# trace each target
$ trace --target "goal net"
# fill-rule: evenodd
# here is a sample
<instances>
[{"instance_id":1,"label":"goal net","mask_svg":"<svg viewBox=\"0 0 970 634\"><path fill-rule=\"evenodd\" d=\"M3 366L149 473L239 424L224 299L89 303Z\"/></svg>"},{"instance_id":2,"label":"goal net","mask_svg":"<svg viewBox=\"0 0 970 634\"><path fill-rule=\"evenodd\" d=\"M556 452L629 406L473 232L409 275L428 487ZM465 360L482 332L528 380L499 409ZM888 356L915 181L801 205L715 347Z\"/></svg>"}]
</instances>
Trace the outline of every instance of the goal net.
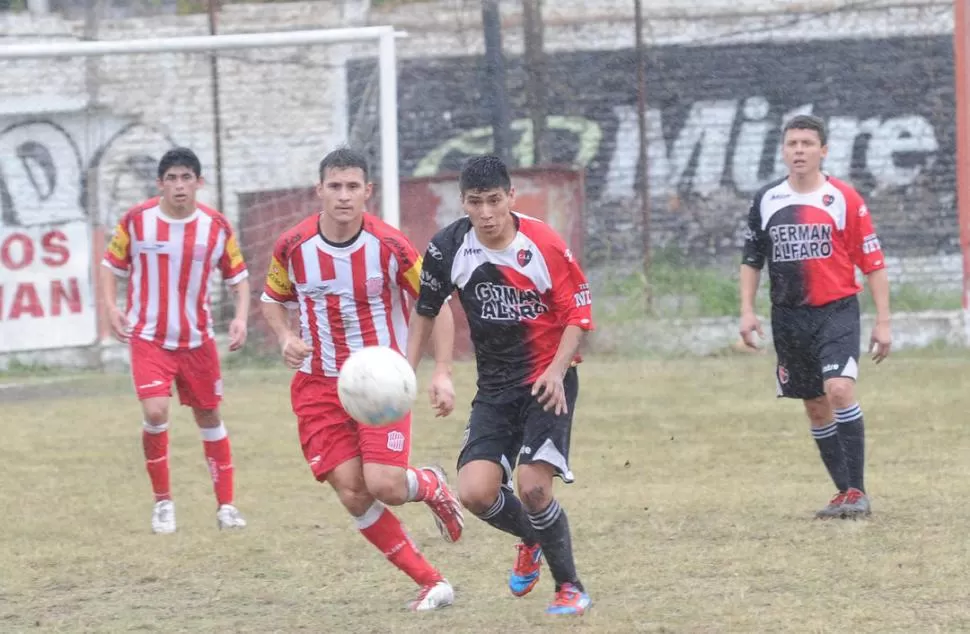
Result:
<instances>
[{"instance_id":1,"label":"goal net","mask_svg":"<svg viewBox=\"0 0 970 634\"><path fill-rule=\"evenodd\" d=\"M351 145L367 154L376 188L371 210L395 225L399 225L395 31L388 26L249 34L184 36L161 24L154 39L133 39L127 33L112 31L110 41L21 40L0 50L0 210L0 260L4 277L0 283L0 354L76 348L110 342L102 306L98 305L97 273L105 243L124 210L156 194L157 161L168 148L189 146L201 157L204 182L199 201L222 210L234 226L249 267L253 289L251 345L258 352L265 334L257 305L275 237L317 208L313 193L320 158L339 145ZM222 333L233 312L233 298L217 275L209 283L217 333Z\"/></svg>"}]
</instances>

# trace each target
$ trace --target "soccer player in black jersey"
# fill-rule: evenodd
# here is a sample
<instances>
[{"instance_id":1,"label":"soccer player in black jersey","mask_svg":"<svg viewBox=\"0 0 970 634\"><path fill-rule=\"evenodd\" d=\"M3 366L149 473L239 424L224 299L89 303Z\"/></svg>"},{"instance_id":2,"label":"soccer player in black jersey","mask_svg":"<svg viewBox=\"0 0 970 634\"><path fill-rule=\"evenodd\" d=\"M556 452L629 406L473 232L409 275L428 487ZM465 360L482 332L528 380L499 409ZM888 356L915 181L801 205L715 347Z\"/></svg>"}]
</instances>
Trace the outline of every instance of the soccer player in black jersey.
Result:
<instances>
[{"instance_id":1,"label":"soccer player in black jersey","mask_svg":"<svg viewBox=\"0 0 970 634\"><path fill-rule=\"evenodd\" d=\"M477 363L478 386L459 458L459 496L464 506L493 527L519 537L518 556L508 585L515 596L524 596L537 584L543 555L555 581L555 598L546 611L552 614L583 614L592 603L576 572L567 515L553 495L553 477L574 481L568 462L570 432L578 390L579 348L586 332L593 328L590 291L583 271L561 237L544 222L512 211L516 199L507 168L496 156L476 156L467 161L458 180L462 204L467 215L439 231L428 245L420 279L420 292L409 331L408 356L414 365L429 337L435 317L451 293L456 289L468 320ZM515 466L521 502L512 490L512 473Z\"/></svg>"},{"instance_id":2,"label":"soccer player in black jersey","mask_svg":"<svg viewBox=\"0 0 970 634\"><path fill-rule=\"evenodd\" d=\"M891 349L890 296L885 258L869 211L861 195L852 186L823 172L820 166L827 152L827 133L824 121L817 116L799 115L787 122L783 131L783 157L790 173L758 190L749 210L740 273L741 320L740 333L749 346L755 346L754 333L762 333L754 308L762 268L768 263L773 338L778 360L776 370L778 396L803 400L821 457L838 491L828 504L815 515L820 518L869 516L871 503L864 487L864 420L855 392L861 343L860 309L857 295L862 289L856 278L857 267L866 276L877 312L869 347L877 364L887 357Z\"/></svg>"}]
</instances>

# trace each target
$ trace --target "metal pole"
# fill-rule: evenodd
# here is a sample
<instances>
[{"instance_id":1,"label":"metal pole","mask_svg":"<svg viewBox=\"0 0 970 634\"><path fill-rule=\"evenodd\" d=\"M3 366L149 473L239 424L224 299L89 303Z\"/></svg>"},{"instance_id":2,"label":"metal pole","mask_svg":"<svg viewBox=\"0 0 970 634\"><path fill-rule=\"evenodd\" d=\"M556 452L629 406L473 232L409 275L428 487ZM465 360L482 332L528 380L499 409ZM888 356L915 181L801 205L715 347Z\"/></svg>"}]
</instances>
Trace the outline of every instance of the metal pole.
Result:
<instances>
[{"instance_id":1,"label":"metal pole","mask_svg":"<svg viewBox=\"0 0 970 634\"><path fill-rule=\"evenodd\" d=\"M651 254L651 215L648 170L646 106L646 68L645 51L642 35L643 22L641 0L634 0L635 12L635 45L637 68L637 106L639 141L638 172L638 195L641 207L642 237L642 264L645 284L644 291L646 308L649 312L652 305L652 292L650 282Z\"/></svg>"},{"instance_id":2,"label":"metal pole","mask_svg":"<svg viewBox=\"0 0 970 634\"><path fill-rule=\"evenodd\" d=\"M221 120L220 91L220 81L218 65L218 55L214 51L210 55L210 75L213 117L214 152L217 202L215 207L221 212L225 213L222 171ZM209 32L214 37L217 31L216 20L217 0L207 0Z\"/></svg>"},{"instance_id":3,"label":"metal pole","mask_svg":"<svg viewBox=\"0 0 970 634\"><path fill-rule=\"evenodd\" d=\"M526 89L532 126L533 142L533 165L539 165L546 159L544 142L546 127L546 69L543 36L543 26L541 14L541 0L523 0L525 59L528 79Z\"/></svg>"},{"instance_id":4,"label":"metal pole","mask_svg":"<svg viewBox=\"0 0 970 634\"><path fill-rule=\"evenodd\" d=\"M395 38L393 31L389 31L380 37L379 46L379 76L380 92L379 97L381 152L381 185L380 194L383 220L395 228L400 228L400 202L398 148L398 107Z\"/></svg>"},{"instance_id":5,"label":"metal pole","mask_svg":"<svg viewBox=\"0 0 970 634\"><path fill-rule=\"evenodd\" d=\"M956 193L959 230L959 238L963 267L963 287L962 298L964 338L964 345L970 345L970 130L967 119L970 114L970 82L968 65L970 52L970 0L954 0L954 43L956 115L955 119L957 143L956 154L957 189Z\"/></svg>"},{"instance_id":6,"label":"metal pole","mask_svg":"<svg viewBox=\"0 0 970 634\"><path fill-rule=\"evenodd\" d=\"M486 73L489 79L485 93L489 96L491 117L493 130L493 152L505 162L509 162L511 145L510 138L510 112L506 84L506 76L501 36L501 21L498 0L483 0L482 5L483 29L484 33Z\"/></svg>"}]
</instances>

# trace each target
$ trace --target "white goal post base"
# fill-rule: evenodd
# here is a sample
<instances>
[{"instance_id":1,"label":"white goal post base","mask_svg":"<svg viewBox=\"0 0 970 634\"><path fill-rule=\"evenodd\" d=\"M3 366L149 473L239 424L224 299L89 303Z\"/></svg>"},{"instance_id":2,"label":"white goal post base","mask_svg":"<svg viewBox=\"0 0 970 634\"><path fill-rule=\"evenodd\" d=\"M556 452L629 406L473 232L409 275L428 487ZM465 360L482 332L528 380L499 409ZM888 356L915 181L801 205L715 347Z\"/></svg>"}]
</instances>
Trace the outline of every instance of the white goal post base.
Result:
<instances>
[{"instance_id":1,"label":"white goal post base","mask_svg":"<svg viewBox=\"0 0 970 634\"><path fill-rule=\"evenodd\" d=\"M396 31L392 26L371 26L367 27L266 32L262 33L228 34L107 41L45 42L7 45L0 47L0 60L55 58L155 53L194 53L238 49L272 48L379 40L379 105L381 166L381 213L384 220L396 228L400 227L398 136L397 116L396 37L406 37L406 32Z\"/></svg>"}]
</instances>

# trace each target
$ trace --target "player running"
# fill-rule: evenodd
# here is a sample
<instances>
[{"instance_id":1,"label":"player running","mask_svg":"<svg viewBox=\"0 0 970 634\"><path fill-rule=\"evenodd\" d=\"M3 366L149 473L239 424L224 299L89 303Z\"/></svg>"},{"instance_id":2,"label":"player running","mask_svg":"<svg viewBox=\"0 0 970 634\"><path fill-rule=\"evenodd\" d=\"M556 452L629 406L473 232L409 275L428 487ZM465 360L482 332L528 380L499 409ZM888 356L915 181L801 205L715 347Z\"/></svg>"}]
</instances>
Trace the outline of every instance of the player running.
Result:
<instances>
[{"instance_id":1,"label":"player running","mask_svg":"<svg viewBox=\"0 0 970 634\"><path fill-rule=\"evenodd\" d=\"M409 357L416 360L452 291L456 289L468 318L478 369L478 386L458 463L460 500L464 506L493 527L519 537L518 556L508 585L515 596L527 595L537 584L543 554L555 579L555 597L547 612L553 614L583 614L592 603L576 572L567 515L553 495L553 476L572 483L573 476L568 464L570 432L578 388L578 350L586 331L593 329L590 292L584 274L561 238L544 222L512 211L515 199L507 167L495 156L481 156L468 159L458 180L462 203L466 215L435 234L425 254L420 293L408 346ZM513 493L511 479L518 460L517 482L522 502Z\"/></svg>"},{"instance_id":2,"label":"player running","mask_svg":"<svg viewBox=\"0 0 970 634\"><path fill-rule=\"evenodd\" d=\"M286 365L297 370L291 384L291 399L304 455L316 480L329 483L354 519L361 534L422 588L408 608L418 611L437 609L453 603L453 588L417 549L394 514L384 506L423 500L428 505L445 540L455 542L462 536L463 518L460 506L448 488L443 471L436 467L410 468L411 416L381 428L356 424L341 406L336 387L339 370L351 353L365 346L385 345L401 352L408 338L408 314L406 296L417 298L422 264L418 253L402 233L363 211L372 191L366 160L355 151L338 148L320 162L317 192L324 209L284 233L276 242L262 298L262 313L278 338ZM454 330L450 310L435 332L435 355L438 365L433 382L432 403L440 415L449 414L455 403L449 377ZM290 330L287 308L299 310L300 335Z\"/></svg>"},{"instance_id":3,"label":"player running","mask_svg":"<svg viewBox=\"0 0 970 634\"><path fill-rule=\"evenodd\" d=\"M852 186L821 171L821 163L827 152L827 133L823 119L800 114L784 125L782 153L790 174L762 188L755 196L749 212L740 273L741 318L739 332L748 346L756 347L754 332L763 335L754 305L762 267L768 262L772 310L771 319L777 362L776 376L779 397L802 398L822 460L838 490L827 506L816 513L819 518L868 516L871 509L864 485L864 417L855 395L860 349L860 313L855 266L866 275L877 313L869 350L877 364L889 355L891 344L889 285L884 256L867 205Z\"/></svg>"},{"instance_id":4,"label":"player running","mask_svg":"<svg viewBox=\"0 0 970 634\"><path fill-rule=\"evenodd\" d=\"M154 533L173 533L176 529L175 509L170 488L168 453L169 401L174 381L181 405L190 406L200 431L218 505L216 522L221 529L245 528L246 522L234 505L233 466L229 438L219 410L222 393L222 379L209 306L209 282L215 268L235 293L235 317L229 325L230 350L239 350L246 342L250 292L247 269L230 224L222 214L196 201L196 193L203 184L200 161L191 149L176 148L166 152L158 164L158 186L162 194L130 209L120 220L104 255L101 277L102 298L108 309L113 336L129 344L134 387L143 409L143 451L155 498L151 524ZM116 277L128 277L126 311L118 309Z\"/></svg>"}]
</instances>

